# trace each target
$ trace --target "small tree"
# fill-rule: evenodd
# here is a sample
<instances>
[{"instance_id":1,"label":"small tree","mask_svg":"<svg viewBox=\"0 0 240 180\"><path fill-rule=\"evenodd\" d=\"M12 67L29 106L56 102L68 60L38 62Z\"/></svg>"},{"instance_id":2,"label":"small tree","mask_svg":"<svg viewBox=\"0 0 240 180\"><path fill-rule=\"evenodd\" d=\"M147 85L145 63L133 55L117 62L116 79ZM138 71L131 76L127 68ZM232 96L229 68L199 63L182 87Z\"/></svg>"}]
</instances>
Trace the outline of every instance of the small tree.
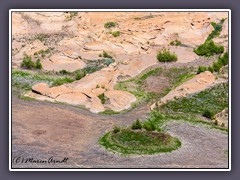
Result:
<instances>
[{"instance_id":1,"label":"small tree","mask_svg":"<svg viewBox=\"0 0 240 180\"><path fill-rule=\"evenodd\" d=\"M37 69L42 69L43 68L41 63L39 58L36 62L35 67Z\"/></svg>"}]
</instances>

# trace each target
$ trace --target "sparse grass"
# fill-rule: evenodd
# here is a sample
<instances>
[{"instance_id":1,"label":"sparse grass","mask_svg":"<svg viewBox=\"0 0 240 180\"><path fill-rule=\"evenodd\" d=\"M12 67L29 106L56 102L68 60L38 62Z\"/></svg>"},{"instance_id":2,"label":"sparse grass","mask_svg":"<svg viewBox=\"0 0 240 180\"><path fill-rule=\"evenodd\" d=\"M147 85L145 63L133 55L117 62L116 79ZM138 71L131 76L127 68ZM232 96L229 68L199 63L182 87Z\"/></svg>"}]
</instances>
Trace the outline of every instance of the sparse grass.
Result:
<instances>
[{"instance_id":1,"label":"sparse grass","mask_svg":"<svg viewBox=\"0 0 240 180\"><path fill-rule=\"evenodd\" d=\"M52 86L59 86L66 83L70 83L74 81L74 79L69 77L65 77L63 78L59 78L53 81Z\"/></svg>"},{"instance_id":2,"label":"sparse grass","mask_svg":"<svg viewBox=\"0 0 240 180\"><path fill-rule=\"evenodd\" d=\"M174 101L171 101L161 106L161 110L162 109L167 112L172 113L176 112L179 113L179 112L184 113L198 114L201 115L205 113L206 109L211 112L212 115L216 114L224 109L228 107L228 84L223 83L225 84L219 84L212 87L192 96L180 98Z\"/></svg>"},{"instance_id":3,"label":"sparse grass","mask_svg":"<svg viewBox=\"0 0 240 180\"><path fill-rule=\"evenodd\" d=\"M78 12L66 12L66 13L65 17L67 21L69 21L73 19L74 17L78 15Z\"/></svg>"},{"instance_id":4,"label":"sparse grass","mask_svg":"<svg viewBox=\"0 0 240 180\"><path fill-rule=\"evenodd\" d=\"M181 142L177 138L173 137L166 133L156 131L156 132L151 131L137 130L132 130L129 128L121 128L120 132L114 133L114 131L113 131L106 133L103 137L99 139L99 143L107 149L115 153L119 153L122 155L133 155L148 154L152 154L170 152L177 149L181 146Z\"/></svg>"},{"instance_id":5,"label":"sparse grass","mask_svg":"<svg viewBox=\"0 0 240 180\"><path fill-rule=\"evenodd\" d=\"M50 52L50 49L45 49L47 50L41 50L34 53L34 57L37 58L39 58L39 54L41 58L45 58L47 54L51 53Z\"/></svg>"},{"instance_id":6,"label":"sparse grass","mask_svg":"<svg viewBox=\"0 0 240 180\"><path fill-rule=\"evenodd\" d=\"M212 40L208 40L210 41L207 41L202 44L196 48L195 47L194 51L197 55L202 56L209 57L214 55L215 54L220 54L224 52L224 47L221 45L219 45L215 44Z\"/></svg>"},{"instance_id":7,"label":"sparse grass","mask_svg":"<svg viewBox=\"0 0 240 180\"><path fill-rule=\"evenodd\" d=\"M177 55L175 53L171 53L170 51L166 49L163 49L159 51L157 55L157 58L159 62L172 62L177 61Z\"/></svg>"},{"instance_id":8,"label":"sparse grass","mask_svg":"<svg viewBox=\"0 0 240 180\"><path fill-rule=\"evenodd\" d=\"M135 17L134 20L144 20L153 18L157 16L158 15L154 15L150 14L142 17Z\"/></svg>"},{"instance_id":9,"label":"sparse grass","mask_svg":"<svg viewBox=\"0 0 240 180\"><path fill-rule=\"evenodd\" d=\"M171 69L156 68L136 77L130 79L125 81L118 82L118 84L116 84L114 88L117 90L121 90L129 92L134 95L137 99L137 104L148 101L162 97L167 94L170 90L189 79L195 76L192 72L192 68L169 68ZM163 90L163 91L158 94L151 92L147 91L144 89L145 85L144 81L151 76L158 76L167 78L170 82L164 86L166 86Z\"/></svg>"},{"instance_id":10,"label":"sparse grass","mask_svg":"<svg viewBox=\"0 0 240 180\"><path fill-rule=\"evenodd\" d=\"M43 42L50 37L49 36L48 34L38 34L34 36L31 40L31 41L40 40L42 42Z\"/></svg>"},{"instance_id":11,"label":"sparse grass","mask_svg":"<svg viewBox=\"0 0 240 180\"><path fill-rule=\"evenodd\" d=\"M108 109L102 112L101 113L101 114L108 115L119 114L120 112L113 111L113 110Z\"/></svg>"},{"instance_id":12,"label":"sparse grass","mask_svg":"<svg viewBox=\"0 0 240 180\"><path fill-rule=\"evenodd\" d=\"M104 27L108 29L111 28L116 27L117 23L115 22L106 22L104 25Z\"/></svg>"}]
</instances>

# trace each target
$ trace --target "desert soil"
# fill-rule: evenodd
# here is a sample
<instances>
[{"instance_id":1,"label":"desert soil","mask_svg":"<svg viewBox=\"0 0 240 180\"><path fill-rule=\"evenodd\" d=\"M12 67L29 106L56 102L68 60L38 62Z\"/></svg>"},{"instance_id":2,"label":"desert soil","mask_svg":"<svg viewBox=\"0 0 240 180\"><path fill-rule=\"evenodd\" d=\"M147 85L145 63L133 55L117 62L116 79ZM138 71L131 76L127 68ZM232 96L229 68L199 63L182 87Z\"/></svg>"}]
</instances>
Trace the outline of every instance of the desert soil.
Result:
<instances>
[{"instance_id":1,"label":"desert soil","mask_svg":"<svg viewBox=\"0 0 240 180\"><path fill-rule=\"evenodd\" d=\"M108 115L94 114L86 110L61 104L52 104L48 102L32 101L25 101L13 96L12 103L13 118L12 119L12 158L19 157L30 158L46 160L51 157L60 160L67 156L69 159L66 164L56 164L52 165L31 163L23 164L12 164L13 168L83 168L177 168L228 168L228 135L217 130L209 129L205 127L192 125L179 121L173 121L167 124L168 132L172 135L177 137L181 140L182 144L181 148L170 153L165 153L156 155L138 156L124 157L107 151L98 145L98 139L108 131L109 131L116 125L129 125L138 118L143 119L147 118L149 111L148 105L144 104L124 114Z\"/></svg>"}]
</instances>

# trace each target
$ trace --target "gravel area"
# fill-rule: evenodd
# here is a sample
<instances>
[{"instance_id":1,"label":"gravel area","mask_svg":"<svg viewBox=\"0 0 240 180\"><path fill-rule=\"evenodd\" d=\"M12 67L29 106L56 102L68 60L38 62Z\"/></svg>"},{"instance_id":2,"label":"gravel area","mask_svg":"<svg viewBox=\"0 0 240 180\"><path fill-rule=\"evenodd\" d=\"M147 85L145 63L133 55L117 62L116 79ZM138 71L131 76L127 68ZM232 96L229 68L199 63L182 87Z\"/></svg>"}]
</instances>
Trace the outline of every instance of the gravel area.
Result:
<instances>
[{"instance_id":1,"label":"gravel area","mask_svg":"<svg viewBox=\"0 0 240 180\"><path fill-rule=\"evenodd\" d=\"M25 160L28 158L47 160L52 157L56 160L63 160L64 157L69 158L66 163L13 163L12 168L106 168L228 168L228 135L218 130L208 128L201 126L195 126L182 121L172 121L167 124L168 132L172 135L177 137L181 140L182 144L181 148L170 153L165 153L156 155L136 156L125 157L108 152L98 145L98 139L108 131L112 129L114 125L130 125L136 118L145 119L149 111L146 105L142 105L124 114L110 115L105 115L93 114L86 110L74 107L58 104L52 104L47 102L29 101L24 101L13 96L12 143L12 158L21 157Z\"/></svg>"}]
</instances>

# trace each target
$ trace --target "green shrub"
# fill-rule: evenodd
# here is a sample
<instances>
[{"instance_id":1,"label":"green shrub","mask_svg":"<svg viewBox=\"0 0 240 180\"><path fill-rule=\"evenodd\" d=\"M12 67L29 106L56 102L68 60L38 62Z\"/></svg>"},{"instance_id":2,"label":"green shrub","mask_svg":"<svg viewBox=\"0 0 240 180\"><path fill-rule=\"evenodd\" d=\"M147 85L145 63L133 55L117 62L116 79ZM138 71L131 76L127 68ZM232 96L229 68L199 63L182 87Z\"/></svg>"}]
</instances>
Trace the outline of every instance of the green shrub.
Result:
<instances>
[{"instance_id":1,"label":"green shrub","mask_svg":"<svg viewBox=\"0 0 240 180\"><path fill-rule=\"evenodd\" d=\"M106 22L104 25L105 28L111 28L116 26L118 24L115 22Z\"/></svg>"},{"instance_id":2,"label":"green shrub","mask_svg":"<svg viewBox=\"0 0 240 180\"><path fill-rule=\"evenodd\" d=\"M106 51L103 51L103 57L106 58L112 58L111 54L110 56Z\"/></svg>"},{"instance_id":3,"label":"green shrub","mask_svg":"<svg viewBox=\"0 0 240 180\"><path fill-rule=\"evenodd\" d=\"M228 64L229 58L228 52L224 53L224 55L220 57L219 57L218 61L220 62L222 66L224 66Z\"/></svg>"},{"instance_id":4,"label":"green shrub","mask_svg":"<svg viewBox=\"0 0 240 180\"><path fill-rule=\"evenodd\" d=\"M98 95L98 97L101 101L102 104L105 104L107 100L107 98L103 92L102 94Z\"/></svg>"},{"instance_id":5,"label":"green shrub","mask_svg":"<svg viewBox=\"0 0 240 180\"><path fill-rule=\"evenodd\" d=\"M138 129L142 129L142 125L139 120L138 118L136 121L136 122L133 123L131 127L131 129L135 130Z\"/></svg>"},{"instance_id":6,"label":"green shrub","mask_svg":"<svg viewBox=\"0 0 240 180\"><path fill-rule=\"evenodd\" d=\"M215 120L213 124L217 126L219 124L217 120Z\"/></svg>"},{"instance_id":7,"label":"green shrub","mask_svg":"<svg viewBox=\"0 0 240 180\"><path fill-rule=\"evenodd\" d=\"M23 61L22 60L21 66L22 68L31 69L35 68L35 64L32 60L31 56L29 56L26 54L24 54Z\"/></svg>"},{"instance_id":8,"label":"green shrub","mask_svg":"<svg viewBox=\"0 0 240 180\"><path fill-rule=\"evenodd\" d=\"M217 62L214 62L213 66L212 67L215 72L219 72L219 71L221 68L221 63Z\"/></svg>"},{"instance_id":9,"label":"green shrub","mask_svg":"<svg viewBox=\"0 0 240 180\"><path fill-rule=\"evenodd\" d=\"M211 111L207 110L205 110L202 115L205 117L210 118L208 119L213 119L214 115Z\"/></svg>"},{"instance_id":10,"label":"green shrub","mask_svg":"<svg viewBox=\"0 0 240 180\"><path fill-rule=\"evenodd\" d=\"M157 57L158 61L161 62L168 62L177 61L177 57L175 53L171 53L170 51L166 49L162 49L162 50L158 52Z\"/></svg>"},{"instance_id":11,"label":"green shrub","mask_svg":"<svg viewBox=\"0 0 240 180\"><path fill-rule=\"evenodd\" d=\"M120 132L120 127L115 126L113 130L114 135L115 134L119 132Z\"/></svg>"},{"instance_id":12,"label":"green shrub","mask_svg":"<svg viewBox=\"0 0 240 180\"><path fill-rule=\"evenodd\" d=\"M78 80L83 79L81 78L85 77L86 74L85 71L76 71L75 74L75 79Z\"/></svg>"},{"instance_id":13,"label":"green shrub","mask_svg":"<svg viewBox=\"0 0 240 180\"><path fill-rule=\"evenodd\" d=\"M220 54L224 52L224 47L221 45L217 45L211 40L209 41L207 41L205 42L195 49L194 50L194 51L197 55L202 56L208 57L213 55L216 54Z\"/></svg>"},{"instance_id":14,"label":"green shrub","mask_svg":"<svg viewBox=\"0 0 240 180\"><path fill-rule=\"evenodd\" d=\"M199 66L197 72L197 74L201 74L199 73L203 72L207 71L207 67L201 66Z\"/></svg>"},{"instance_id":15,"label":"green shrub","mask_svg":"<svg viewBox=\"0 0 240 180\"><path fill-rule=\"evenodd\" d=\"M63 75L67 75L72 74L70 72L64 69L62 70L60 70L59 73Z\"/></svg>"},{"instance_id":16,"label":"green shrub","mask_svg":"<svg viewBox=\"0 0 240 180\"><path fill-rule=\"evenodd\" d=\"M146 122L145 124L144 122L143 128L148 131L155 131L156 129L155 123L154 125L152 122Z\"/></svg>"},{"instance_id":17,"label":"green shrub","mask_svg":"<svg viewBox=\"0 0 240 180\"><path fill-rule=\"evenodd\" d=\"M209 70L212 74L214 71L213 69L210 65L208 68L208 72Z\"/></svg>"},{"instance_id":18,"label":"green shrub","mask_svg":"<svg viewBox=\"0 0 240 180\"><path fill-rule=\"evenodd\" d=\"M116 37L120 36L120 31L115 31L111 33L114 37Z\"/></svg>"},{"instance_id":19,"label":"green shrub","mask_svg":"<svg viewBox=\"0 0 240 180\"><path fill-rule=\"evenodd\" d=\"M41 59L38 59L35 64L35 68L38 69L42 69L43 68L41 63L40 60Z\"/></svg>"}]
</instances>

